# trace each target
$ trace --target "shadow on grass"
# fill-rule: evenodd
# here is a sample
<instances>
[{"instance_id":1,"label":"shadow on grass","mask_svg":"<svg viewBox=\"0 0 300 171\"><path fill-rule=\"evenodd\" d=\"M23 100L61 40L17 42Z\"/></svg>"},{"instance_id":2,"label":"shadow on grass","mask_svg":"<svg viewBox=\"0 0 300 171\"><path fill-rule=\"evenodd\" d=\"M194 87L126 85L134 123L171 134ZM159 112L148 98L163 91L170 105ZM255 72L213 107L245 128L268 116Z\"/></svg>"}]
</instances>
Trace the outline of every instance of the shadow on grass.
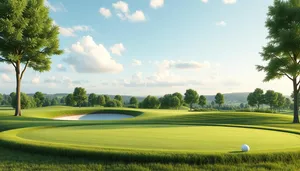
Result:
<instances>
[{"instance_id":1,"label":"shadow on grass","mask_svg":"<svg viewBox=\"0 0 300 171\"><path fill-rule=\"evenodd\" d=\"M239 151L231 151L228 153L235 154L243 153L245 152Z\"/></svg>"}]
</instances>

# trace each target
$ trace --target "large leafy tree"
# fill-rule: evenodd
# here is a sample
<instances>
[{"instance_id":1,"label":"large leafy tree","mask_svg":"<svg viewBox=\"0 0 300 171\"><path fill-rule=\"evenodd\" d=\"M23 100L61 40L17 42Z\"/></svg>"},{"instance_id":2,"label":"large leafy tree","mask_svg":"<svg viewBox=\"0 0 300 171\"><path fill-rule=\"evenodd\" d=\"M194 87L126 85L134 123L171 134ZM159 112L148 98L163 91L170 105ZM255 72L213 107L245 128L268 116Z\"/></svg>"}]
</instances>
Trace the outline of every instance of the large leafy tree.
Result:
<instances>
[{"instance_id":1,"label":"large leafy tree","mask_svg":"<svg viewBox=\"0 0 300 171\"><path fill-rule=\"evenodd\" d=\"M275 105L278 110L280 111L285 105L286 99L283 95L284 94L278 93L277 94L277 100Z\"/></svg>"},{"instance_id":2,"label":"large leafy tree","mask_svg":"<svg viewBox=\"0 0 300 171\"><path fill-rule=\"evenodd\" d=\"M263 47L263 51L261 54L263 60L269 63L265 66L258 65L257 67L258 71L262 71L266 72L266 76L264 81L269 81L275 79L279 79L283 77L286 77L292 81L294 96L294 114L293 123L299 123L298 104L298 96L300 88L299 86L300 84L299 76L300 72L300 26L300 0L289 0L285 1L281 0L274 0L274 4L269 7L268 17L266 22L266 26L269 31L268 39L269 41L267 45Z\"/></svg>"},{"instance_id":3,"label":"large leafy tree","mask_svg":"<svg viewBox=\"0 0 300 171\"><path fill-rule=\"evenodd\" d=\"M158 109L160 107L160 103L158 99L156 98L158 97L150 96L150 95L148 96L143 100L142 105L143 108L152 109Z\"/></svg>"},{"instance_id":4,"label":"large leafy tree","mask_svg":"<svg viewBox=\"0 0 300 171\"><path fill-rule=\"evenodd\" d=\"M75 106L76 104L76 102L75 102L73 94L68 94L65 99L65 102L67 106Z\"/></svg>"},{"instance_id":5,"label":"large leafy tree","mask_svg":"<svg viewBox=\"0 0 300 171\"><path fill-rule=\"evenodd\" d=\"M221 105L224 104L225 100L224 99L224 95L220 93L217 93L215 97L215 103L218 104L220 110Z\"/></svg>"},{"instance_id":6,"label":"large leafy tree","mask_svg":"<svg viewBox=\"0 0 300 171\"><path fill-rule=\"evenodd\" d=\"M88 97L87 98L86 90L84 88L80 87L76 87L74 90L73 95L75 101L80 108L85 102L86 102Z\"/></svg>"},{"instance_id":7,"label":"large leafy tree","mask_svg":"<svg viewBox=\"0 0 300 171\"><path fill-rule=\"evenodd\" d=\"M121 101L119 102L123 103L123 99L121 95L117 95L113 98L116 100Z\"/></svg>"},{"instance_id":8,"label":"large leafy tree","mask_svg":"<svg viewBox=\"0 0 300 171\"><path fill-rule=\"evenodd\" d=\"M183 95L181 93L177 92L175 93L174 93L171 95L178 97L178 98L180 101L180 106L182 106L184 102Z\"/></svg>"},{"instance_id":9,"label":"large leafy tree","mask_svg":"<svg viewBox=\"0 0 300 171\"><path fill-rule=\"evenodd\" d=\"M207 104L207 100L205 96L201 95L199 98L199 104L202 108Z\"/></svg>"},{"instance_id":10,"label":"large leafy tree","mask_svg":"<svg viewBox=\"0 0 300 171\"><path fill-rule=\"evenodd\" d=\"M258 88L256 88L254 92L249 94L247 98L248 104L253 107L254 106L258 107L256 108L259 109L260 109L260 105L264 104L265 101L264 96L264 91L262 89Z\"/></svg>"},{"instance_id":11,"label":"large leafy tree","mask_svg":"<svg viewBox=\"0 0 300 171\"><path fill-rule=\"evenodd\" d=\"M249 93L248 97L247 98L248 104L252 107L256 106L257 105L256 101L257 102L255 97L253 93Z\"/></svg>"},{"instance_id":12,"label":"large leafy tree","mask_svg":"<svg viewBox=\"0 0 300 171\"><path fill-rule=\"evenodd\" d=\"M179 98L176 96L172 96L170 100L170 108L177 109L179 109L180 105L181 107L181 102Z\"/></svg>"},{"instance_id":13,"label":"large leafy tree","mask_svg":"<svg viewBox=\"0 0 300 171\"><path fill-rule=\"evenodd\" d=\"M274 107L276 107L278 97L278 93L276 93L276 92L272 90L268 90L265 94L265 99L266 105L267 103L270 107L272 111Z\"/></svg>"},{"instance_id":14,"label":"large leafy tree","mask_svg":"<svg viewBox=\"0 0 300 171\"><path fill-rule=\"evenodd\" d=\"M0 3L0 62L4 62L13 66L15 70L16 84L16 101L15 116L21 116L21 81L27 68L31 68L36 71L42 72L50 70L51 58L52 55L58 55L63 52L59 49L59 41L58 37L59 33L59 28L53 24L52 20L49 16L49 9L44 4L44 0L1 0ZM24 64L23 67L20 65Z\"/></svg>"},{"instance_id":15,"label":"large leafy tree","mask_svg":"<svg viewBox=\"0 0 300 171\"><path fill-rule=\"evenodd\" d=\"M88 98L89 105L90 104L93 108L97 103L97 99L98 101L97 97L98 98L96 94L92 93L91 93Z\"/></svg>"},{"instance_id":16,"label":"large leafy tree","mask_svg":"<svg viewBox=\"0 0 300 171\"><path fill-rule=\"evenodd\" d=\"M136 107L138 107L138 101L136 97L131 97L130 100L130 104Z\"/></svg>"},{"instance_id":17,"label":"large leafy tree","mask_svg":"<svg viewBox=\"0 0 300 171\"><path fill-rule=\"evenodd\" d=\"M185 95L184 100L187 104L190 104L190 110L192 109L192 105L195 103L197 103L199 99L199 95L198 95L197 91L191 89L187 89L189 90L186 90L185 94L183 95Z\"/></svg>"},{"instance_id":18,"label":"large leafy tree","mask_svg":"<svg viewBox=\"0 0 300 171\"><path fill-rule=\"evenodd\" d=\"M106 103L110 101L110 97L108 95L104 95L105 99L105 101Z\"/></svg>"},{"instance_id":19,"label":"large leafy tree","mask_svg":"<svg viewBox=\"0 0 300 171\"><path fill-rule=\"evenodd\" d=\"M33 97L34 97L35 103L36 101L36 106L38 107L42 107L45 99L44 94L40 92L36 92Z\"/></svg>"},{"instance_id":20,"label":"large leafy tree","mask_svg":"<svg viewBox=\"0 0 300 171\"><path fill-rule=\"evenodd\" d=\"M99 105L104 106L105 106L106 102L105 97L104 95L99 95L97 100Z\"/></svg>"}]
</instances>

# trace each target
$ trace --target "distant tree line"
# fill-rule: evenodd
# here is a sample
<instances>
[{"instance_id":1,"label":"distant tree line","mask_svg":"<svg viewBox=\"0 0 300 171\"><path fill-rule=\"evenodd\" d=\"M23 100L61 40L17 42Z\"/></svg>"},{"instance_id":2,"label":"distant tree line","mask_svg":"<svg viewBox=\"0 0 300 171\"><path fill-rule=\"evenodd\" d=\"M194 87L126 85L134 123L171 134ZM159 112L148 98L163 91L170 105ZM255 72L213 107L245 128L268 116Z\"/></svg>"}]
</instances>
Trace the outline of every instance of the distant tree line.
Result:
<instances>
[{"instance_id":1,"label":"distant tree line","mask_svg":"<svg viewBox=\"0 0 300 171\"><path fill-rule=\"evenodd\" d=\"M267 105L271 111L279 111L285 109L290 109L293 105L289 97L284 97L282 93L276 92L272 90L268 90L264 93L263 89L257 88L253 91L255 92L250 93L247 98L248 104L249 106L254 107L258 110L260 110L263 105Z\"/></svg>"},{"instance_id":2,"label":"distant tree line","mask_svg":"<svg viewBox=\"0 0 300 171\"><path fill-rule=\"evenodd\" d=\"M151 95L147 96L144 100L140 101L135 97L131 97L129 101L125 103L121 95L117 95L112 98L107 95L97 95L94 93L88 94L84 88L80 87L76 87L73 92L66 96L50 98L41 92L36 92L33 96L29 96L24 93L21 93L21 108L23 109L61 105L77 107L92 107L96 106L111 107L125 107L134 108L157 109L179 109L183 106L187 107L191 110L199 111L216 110L249 110L251 106L257 110L262 109L263 105L269 107L271 111L289 109L293 105L291 101L288 97L285 97L280 93L270 90L266 91L266 93L261 89L257 88L254 92L250 93L247 98L248 103L246 104L242 103L238 105L224 105L225 101L223 94L217 93L214 100L209 103L204 95L199 95L197 91L189 89L183 94L176 92L172 94L167 94L159 98ZM16 106L16 93L13 92L9 95L0 95L0 105L11 105L14 109Z\"/></svg>"}]
</instances>

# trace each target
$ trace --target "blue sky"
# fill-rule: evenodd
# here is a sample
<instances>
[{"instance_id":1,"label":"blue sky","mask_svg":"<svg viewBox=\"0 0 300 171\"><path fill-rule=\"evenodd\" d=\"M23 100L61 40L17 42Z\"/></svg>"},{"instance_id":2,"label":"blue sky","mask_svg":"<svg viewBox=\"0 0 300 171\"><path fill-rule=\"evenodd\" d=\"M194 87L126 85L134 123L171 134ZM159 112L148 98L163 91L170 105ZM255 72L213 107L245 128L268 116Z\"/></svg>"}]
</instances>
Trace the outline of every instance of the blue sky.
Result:
<instances>
[{"instance_id":1,"label":"blue sky","mask_svg":"<svg viewBox=\"0 0 300 171\"><path fill-rule=\"evenodd\" d=\"M89 93L135 95L161 95L178 91L182 93L188 88L196 89L200 94L209 94L252 91L257 87L279 91L288 95L292 90L290 82L286 79L263 83L264 73L258 73L255 69L255 65L263 63L259 54L266 42L267 31L264 25L268 8L274 2L270 0L191 0L187 1L179 0L126 0L122 1L106 0L93 0L79 1L63 0L49 0L44 3L50 10L50 15L54 21L60 28L60 47L66 51L63 55L52 57L53 64L50 72L40 73L30 70L26 71L22 86L22 91L28 93L39 91L46 93L68 93L73 91L74 87L81 86L86 88ZM1 93L9 93L15 90L15 84L13 70L9 65L0 64L1 88Z\"/></svg>"}]
</instances>

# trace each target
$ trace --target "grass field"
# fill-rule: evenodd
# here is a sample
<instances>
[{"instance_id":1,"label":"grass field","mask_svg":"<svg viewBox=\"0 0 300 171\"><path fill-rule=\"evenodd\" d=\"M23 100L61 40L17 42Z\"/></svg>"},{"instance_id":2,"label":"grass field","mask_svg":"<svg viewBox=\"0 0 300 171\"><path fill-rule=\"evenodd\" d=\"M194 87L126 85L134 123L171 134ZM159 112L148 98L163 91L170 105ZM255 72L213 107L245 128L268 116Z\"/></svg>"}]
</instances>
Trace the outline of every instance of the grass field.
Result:
<instances>
[{"instance_id":1,"label":"grass field","mask_svg":"<svg viewBox=\"0 0 300 171\"><path fill-rule=\"evenodd\" d=\"M25 110L22 117L12 117L13 111L6 108L0 110L0 158L0 170L213 170L296 170L300 165L300 124L291 124L292 116L285 114L271 114L232 112L189 112L185 110L150 110L128 109L80 108L64 107L53 107ZM62 121L52 120L53 117L80 114L95 113L97 112L130 114L138 117L117 121ZM250 153L240 153L240 146L245 143L249 144L251 148Z\"/></svg>"}]
</instances>

